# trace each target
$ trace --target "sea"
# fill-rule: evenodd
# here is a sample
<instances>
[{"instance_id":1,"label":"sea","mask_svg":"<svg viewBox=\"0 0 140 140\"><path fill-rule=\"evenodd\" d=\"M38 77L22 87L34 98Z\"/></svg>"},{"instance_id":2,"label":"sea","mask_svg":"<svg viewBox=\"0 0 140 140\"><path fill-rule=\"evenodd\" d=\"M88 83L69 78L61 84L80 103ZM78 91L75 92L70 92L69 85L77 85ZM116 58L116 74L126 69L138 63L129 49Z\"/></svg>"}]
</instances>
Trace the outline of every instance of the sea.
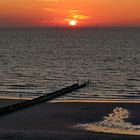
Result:
<instances>
[{"instance_id":1,"label":"sea","mask_svg":"<svg viewBox=\"0 0 140 140\"><path fill-rule=\"evenodd\" d=\"M12 98L16 97L27 98L35 98L42 95L50 93L77 82L78 80L81 84L89 79L90 83L88 87L76 91L61 97L57 100L96 100L101 99L106 100L110 99L113 100L140 100L140 28L136 27L102 27L78 28L42 27L0 27L0 97Z\"/></svg>"}]
</instances>

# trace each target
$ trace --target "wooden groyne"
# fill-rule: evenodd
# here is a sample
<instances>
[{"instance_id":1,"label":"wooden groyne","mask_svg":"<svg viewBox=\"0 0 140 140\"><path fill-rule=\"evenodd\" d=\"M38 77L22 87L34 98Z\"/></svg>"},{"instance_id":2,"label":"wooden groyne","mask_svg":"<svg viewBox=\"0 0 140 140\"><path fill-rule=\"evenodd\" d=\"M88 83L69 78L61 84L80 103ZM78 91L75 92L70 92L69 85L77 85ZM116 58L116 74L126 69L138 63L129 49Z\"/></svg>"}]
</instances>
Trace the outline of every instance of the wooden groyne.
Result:
<instances>
[{"instance_id":1,"label":"wooden groyne","mask_svg":"<svg viewBox=\"0 0 140 140\"><path fill-rule=\"evenodd\" d=\"M0 116L2 116L16 111L24 109L31 106L46 102L47 101L49 101L61 96L69 93L79 89L82 88L86 87L89 83L89 81L85 82L81 84L77 83L70 86L66 87L54 92L43 95L37 98L33 98L35 99L25 101L11 105L4 107L0 108Z\"/></svg>"}]
</instances>

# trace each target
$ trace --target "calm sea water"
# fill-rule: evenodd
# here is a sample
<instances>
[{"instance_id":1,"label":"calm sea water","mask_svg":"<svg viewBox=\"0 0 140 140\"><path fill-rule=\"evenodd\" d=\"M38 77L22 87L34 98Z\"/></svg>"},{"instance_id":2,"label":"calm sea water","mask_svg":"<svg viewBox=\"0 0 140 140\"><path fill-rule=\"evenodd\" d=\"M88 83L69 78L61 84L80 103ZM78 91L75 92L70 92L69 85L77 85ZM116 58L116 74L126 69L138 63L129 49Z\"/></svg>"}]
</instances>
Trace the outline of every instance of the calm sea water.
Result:
<instances>
[{"instance_id":1,"label":"calm sea water","mask_svg":"<svg viewBox=\"0 0 140 140\"><path fill-rule=\"evenodd\" d=\"M78 78L81 82L89 79L91 82L90 87L67 95L61 98L70 99L134 99L140 99L140 28L100 28L98 29L92 28L74 29L62 28L0 28L0 96L18 96L21 92L23 97L35 97L42 94L51 92L76 82Z\"/></svg>"}]
</instances>

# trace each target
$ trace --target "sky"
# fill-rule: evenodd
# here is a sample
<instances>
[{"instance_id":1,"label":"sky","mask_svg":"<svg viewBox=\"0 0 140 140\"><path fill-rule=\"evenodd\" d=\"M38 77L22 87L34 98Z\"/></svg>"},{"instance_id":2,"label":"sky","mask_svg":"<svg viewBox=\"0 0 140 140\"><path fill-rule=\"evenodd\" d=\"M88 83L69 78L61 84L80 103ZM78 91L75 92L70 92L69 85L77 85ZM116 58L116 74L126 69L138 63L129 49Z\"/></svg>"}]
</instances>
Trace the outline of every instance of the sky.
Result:
<instances>
[{"instance_id":1,"label":"sky","mask_svg":"<svg viewBox=\"0 0 140 140\"><path fill-rule=\"evenodd\" d=\"M77 26L140 26L140 0L0 0L0 26L69 26L69 22L73 20L75 20L77 24Z\"/></svg>"}]
</instances>

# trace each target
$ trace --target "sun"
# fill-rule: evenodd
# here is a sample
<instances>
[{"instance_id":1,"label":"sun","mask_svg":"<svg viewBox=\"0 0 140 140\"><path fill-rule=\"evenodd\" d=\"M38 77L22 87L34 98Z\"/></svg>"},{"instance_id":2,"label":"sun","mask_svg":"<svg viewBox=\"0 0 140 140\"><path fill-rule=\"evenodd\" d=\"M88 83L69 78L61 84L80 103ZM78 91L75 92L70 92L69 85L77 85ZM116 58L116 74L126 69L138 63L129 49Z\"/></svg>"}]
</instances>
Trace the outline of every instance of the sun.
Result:
<instances>
[{"instance_id":1,"label":"sun","mask_svg":"<svg viewBox=\"0 0 140 140\"><path fill-rule=\"evenodd\" d=\"M71 20L69 23L70 26L76 26L77 25L77 21L75 20Z\"/></svg>"}]
</instances>

